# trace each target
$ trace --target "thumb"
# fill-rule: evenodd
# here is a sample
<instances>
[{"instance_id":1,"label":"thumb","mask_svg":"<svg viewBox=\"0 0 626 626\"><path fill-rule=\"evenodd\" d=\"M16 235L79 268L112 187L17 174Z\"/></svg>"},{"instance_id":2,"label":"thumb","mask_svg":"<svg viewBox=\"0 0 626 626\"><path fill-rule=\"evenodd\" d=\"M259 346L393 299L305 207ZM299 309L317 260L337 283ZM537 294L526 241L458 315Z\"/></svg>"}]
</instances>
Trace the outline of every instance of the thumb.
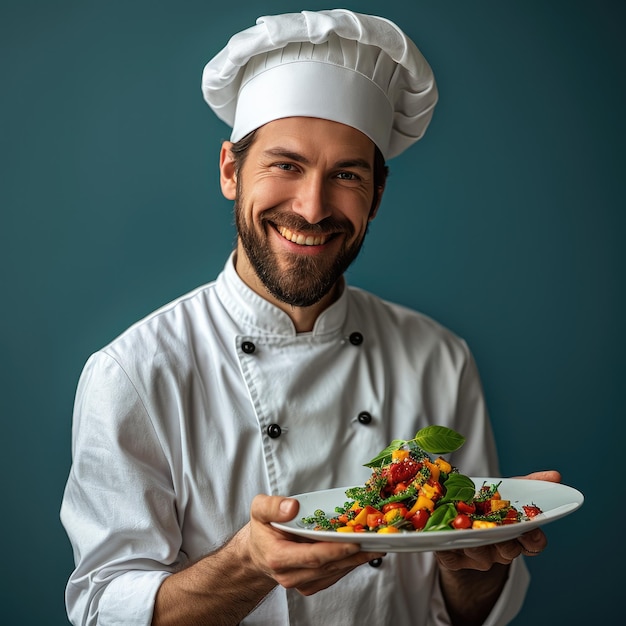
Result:
<instances>
[{"instance_id":1,"label":"thumb","mask_svg":"<svg viewBox=\"0 0 626 626\"><path fill-rule=\"evenodd\" d=\"M297 514L299 510L299 502L293 498L288 498L281 496L271 496L260 494L253 499L251 506L251 518L264 523L275 522L285 522L294 518Z\"/></svg>"}]
</instances>

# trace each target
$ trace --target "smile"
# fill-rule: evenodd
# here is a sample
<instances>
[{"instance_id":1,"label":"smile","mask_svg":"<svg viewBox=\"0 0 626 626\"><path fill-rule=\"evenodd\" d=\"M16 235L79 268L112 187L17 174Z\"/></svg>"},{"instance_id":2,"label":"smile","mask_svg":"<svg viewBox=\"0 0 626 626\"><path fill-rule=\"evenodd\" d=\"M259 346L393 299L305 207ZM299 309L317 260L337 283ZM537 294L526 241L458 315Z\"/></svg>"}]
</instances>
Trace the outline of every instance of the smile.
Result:
<instances>
[{"instance_id":1,"label":"smile","mask_svg":"<svg viewBox=\"0 0 626 626\"><path fill-rule=\"evenodd\" d=\"M285 227L277 226L277 231L286 239L299 245L310 246L314 246L323 245L327 241L329 237L320 235L306 235L295 233Z\"/></svg>"}]
</instances>

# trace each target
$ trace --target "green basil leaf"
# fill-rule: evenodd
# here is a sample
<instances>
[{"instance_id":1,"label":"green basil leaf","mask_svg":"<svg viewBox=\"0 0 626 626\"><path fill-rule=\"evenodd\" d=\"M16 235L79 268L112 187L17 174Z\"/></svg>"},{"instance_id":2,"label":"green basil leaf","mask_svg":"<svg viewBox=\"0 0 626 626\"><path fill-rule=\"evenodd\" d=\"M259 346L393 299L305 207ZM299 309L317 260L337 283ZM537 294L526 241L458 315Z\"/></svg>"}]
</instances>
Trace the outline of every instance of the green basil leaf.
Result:
<instances>
[{"instance_id":1,"label":"green basil leaf","mask_svg":"<svg viewBox=\"0 0 626 626\"><path fill-rule=\"evenodd\" d=\"M457 512L454 504L450 503L438 504L438 505L430 516L423 530L424 531L451 530L449 524L456 516Z\"/></svg>"},{"instance_id":2,"label":"green basil leaf","mask_svg":"<svg viewBox=\"0 0 626 626\"><path fill-rule=\"evenodd\" d=\"M454 474L450 474L447 479L443 484L446 490L446 494L440 501L440 503L461 501L466 502L472 500L476 492L476 488L474 483L468 476L456 473Z\"/></svg>"},{"instance_id":3,"label":"green basil leaf","mask_svg":"<svg viewBox=\"0 0 626 626\"><path fill-rule=\"evenodd\" d=\"M397 439L392 441L390 445L388 446L375 457L363 466L368 467L377 467L389 463L391 460L393 451L398 450L407 443L405 440Z\"/></svg>"},{"instance_id":4,"label":"green basil leaf","mask_svg":"<svg viewBox=\"0 0 626 626\"><path fill-rule=\"evenodd\" d=\"M421 448L430 453L435 454L446 454L454 451L461 447L465 442L465 438L454 430L443 426L431 425L419 430L414 439Z\"/></svg>"}]
</instances>

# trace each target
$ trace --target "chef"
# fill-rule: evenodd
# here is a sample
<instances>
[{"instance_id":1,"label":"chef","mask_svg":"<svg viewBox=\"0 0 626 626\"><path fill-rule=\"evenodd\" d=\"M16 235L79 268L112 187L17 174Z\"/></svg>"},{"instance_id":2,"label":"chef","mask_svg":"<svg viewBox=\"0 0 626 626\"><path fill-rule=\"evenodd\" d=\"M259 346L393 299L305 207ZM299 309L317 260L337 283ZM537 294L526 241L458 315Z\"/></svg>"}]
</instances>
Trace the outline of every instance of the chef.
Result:
<instances>
[{"instance_id":1,"label":"chef","mask_svg":"<svg viewBox=\"0 0 626 626\"><path fill-rule=\"evenodd\" d=\"M201 85L207 103L233 130L220 152L220 182L224 197L233 201L238 239L219 277L147 316L90 357L80 377L75 403L71 468L60 513L73 547L76 565L66 588L67 611L73 625L173 625L465 624L507 624L521 608L530 578L521 555L538 555L547 543L540 530L499 545L457 551L385 554L363 550L354 543L304 542L271 526L306 514L289 495L364 483L371 472L362 465L394 439L408 439L429 423L450 427L467 437L465 445L448 459L468 475L499 476L497 454L476 366L466 342L433 320L346 283L344 272L359 253L370 222L376 217L386 183L387 163L421 138L433 114L438 94L431 68L409 37L386 19L339 10L267 16L236 36L205 67ZM558 481L558 472L542 472L528 476Z\"/></svg>"}]
</instances>

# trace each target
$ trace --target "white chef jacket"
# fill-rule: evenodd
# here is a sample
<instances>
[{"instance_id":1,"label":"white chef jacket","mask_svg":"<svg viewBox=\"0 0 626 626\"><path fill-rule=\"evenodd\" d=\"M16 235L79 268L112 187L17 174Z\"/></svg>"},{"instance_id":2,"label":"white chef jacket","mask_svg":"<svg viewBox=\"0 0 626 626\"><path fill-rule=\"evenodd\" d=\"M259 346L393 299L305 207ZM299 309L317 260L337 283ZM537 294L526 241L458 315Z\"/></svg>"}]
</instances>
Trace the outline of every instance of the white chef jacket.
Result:
<instances>
[{"instance_id":1,"label":"white chef jacket","mask_svg":"<svg viewBox=\"0 0 626 626\"><path fill-rule=\"evenodd\" d=\"M65 591L68 614L73 624L143 626L150 625L155 595L164 578L180 566L219 548L249 520L249 506L255 494L290 495L321 489L363 484L371 472L362 465L396 438L408 439L428 423L449 426L467 437L463 448L447 457L468 476L498 476L497 456L477 369L465 342L427 317L345 284L340 298L320 315L312 332L297 334L288 315L249 289L236 274L232 255L218 279L180 298L136 324L89 359L80 378L75 403L72 444L73 459L60 514L73 547L76 566ZM277 586L241 624L248 625L388 624L449 625L438 583L437 565L432 553L386 555L380 567L361 566L330 588L309 597ZM513 563L504 592L486 623L491 626L508 623L521 607L530 577L521 557Z\"/></svg>"}]
</instances>

